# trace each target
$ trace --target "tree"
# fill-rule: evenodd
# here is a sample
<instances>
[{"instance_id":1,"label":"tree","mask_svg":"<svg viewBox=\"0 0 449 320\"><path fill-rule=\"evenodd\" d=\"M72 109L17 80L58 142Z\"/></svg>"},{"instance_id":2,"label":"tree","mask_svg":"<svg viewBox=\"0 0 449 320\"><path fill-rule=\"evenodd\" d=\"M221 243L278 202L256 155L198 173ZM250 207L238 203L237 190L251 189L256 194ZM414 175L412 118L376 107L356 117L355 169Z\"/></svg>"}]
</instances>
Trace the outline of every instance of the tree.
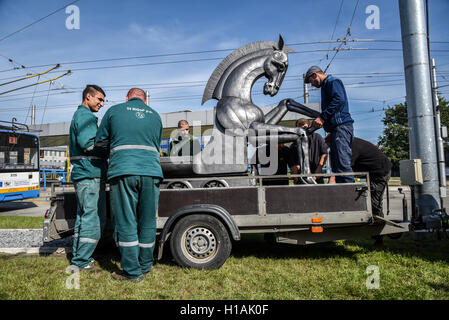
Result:
<instances>
[{"instance_id":1,"label":"tree","mask_svg":"<svg viewBox=\"0 0 449 320\"><path fill-rule=\"evenodd\" d=\"M383 136L378 137L378 142L381 147L383 152L389 157L393 165L393 171L398 172L399 170L399 161L402 160L409 159L409 145L407 107L406 103L395 104L395 107L388 107L385 111L385 115L382 121L384 125ZM449 101L441 97L439 98L440 116L442 125L449 126ZM449 148L447 144L449 139L445 137L445 148Z\"/></svg>"},{"instance_id":2,"label":"tree","mask_svg":"<svg viewBox=\"0 0 449 320\"><path fill-rule=\"evenodd\" d=\"M440 116L441 122L444 126L449 127L449 101L442 97L439 97L439 102ZM449 138L445 138L445 149L449 149L449 144L448 146L449 140Z\"/></svg>"},{"instance_id":3,"label":"tree","mask_svg":"<svg viewBox=\"0 0 449 320\"><path fill-rule=\"evenodd\" d=\"M408 122L407 113L407 107L406 103L395 104L395 107L388 107L385 111L385 115L382 121L384 125L383 136L379 137L379 146L381 146L383 151L390 159L393 165L393 171L397 171L399 168L399 161L405 159L409 158Z\"/></svg>"}]
</instances>

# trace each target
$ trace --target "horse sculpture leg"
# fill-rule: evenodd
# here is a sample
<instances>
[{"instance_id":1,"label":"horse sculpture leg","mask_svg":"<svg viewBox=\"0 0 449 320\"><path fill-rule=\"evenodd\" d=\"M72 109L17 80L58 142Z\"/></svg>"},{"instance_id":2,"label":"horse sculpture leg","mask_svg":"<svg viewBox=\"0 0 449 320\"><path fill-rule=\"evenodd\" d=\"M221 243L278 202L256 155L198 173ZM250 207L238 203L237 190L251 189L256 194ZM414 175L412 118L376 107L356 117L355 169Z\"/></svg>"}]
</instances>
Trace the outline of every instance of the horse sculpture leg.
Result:
<instances>
[{"instance_id":1,"label":"horse sculpture leg","mask_svg":"<svg viewBox=\"0 0 449 320\"><path fill-rule=\"evenodd\" d=\"M278 106L274 108L269 112L265 116L265 123L270 124L275 124L279 123L288 111L301 114L307 116L311 118L315 118L319 117L320 113L297 102L292 99L284 99L279 102Z\"/></svg>"},{"instance_id":2,"label":"horse sculpture leg","mask_svg":"<svg viewBox=\"0 0 449 320\"><path fill-rule=\"evenodd\" d=\"M311 172L310 167L309 156L308 139L307 135L304 136L299 138L298 145L298 157L299 157L301 173L310 174ZM316 184L316 181L311 177L306 177L302 180L306 180L307 183L312 184ZM302 151L302 154L300 154L300 151Z\"/></svg>"},{"instance_id":3,"label":"horse sculpture leg","mask_svg":"<svg viewBox=\"0 0 449 320\"><path fill-rule=\"evenodd\" d=\"M275 124L279 123L288 111L286 100L285 98L284 100L280 101L277 107L274 108L269 112L265 115L265 123L270 124Z\"/></svg>"},{"instance_id":4,"label":"horse sculpture leg","mask_svg":"<svg viewBox=\"0 0 449 320\"><path fill-rule=\"evenodd\" d=\"M283 143L297 141L297 152L300 163L300 169L302 174L310 174L310 168L308 150L308 138L305 130L297 127L289 127L272 124L256 122L253 122L250 127L248 134L249 140L253 145L257 145L262 142L266 143L270 142L273 143ZM307 184L315 184L315 181L310 177L305 178Z\"/></svg>"},{"instance_id":5,"label":"horse sculpture leg","mask_svg":"<svg viewBox=\"0 0 449 320\"><path fill-rule=\"evenodd\" d=\"M286 99L281 101L281 102L285 101L284 103L289 111L305 115L311 118L316 118L320 116L320 113L317 111L307 107L297 102L292 99Z\"/></svg>"}]
</instances>

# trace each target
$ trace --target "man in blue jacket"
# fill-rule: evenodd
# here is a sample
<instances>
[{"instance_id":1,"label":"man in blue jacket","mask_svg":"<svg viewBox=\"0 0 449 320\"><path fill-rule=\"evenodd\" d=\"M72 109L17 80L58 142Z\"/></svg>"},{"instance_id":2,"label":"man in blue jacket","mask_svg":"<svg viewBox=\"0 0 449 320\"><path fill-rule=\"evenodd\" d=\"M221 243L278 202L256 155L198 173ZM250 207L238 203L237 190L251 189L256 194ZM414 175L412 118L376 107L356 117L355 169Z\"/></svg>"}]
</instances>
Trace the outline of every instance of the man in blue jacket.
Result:
<instances>
[{"instance_id":1,"label":"man in blue jacket","mask_svg":"<svg viewBox=\"0 0 449 320\"><path fill-rule=\"evenodd\" d=\"M153 265L153 254L156 236L156 214L159 196L159 183L163 177L159 157L162 129L162 123L159 114L147 105L145 92L138 88L131 88L126 97L127 102L112 106L105 114L100 125L96 138L96 146L102 146L109 151L109 166L107 174L110 185L110 200L111 208L115 221L114 237L121 253L121 266L123 271L113 273L112 278L116 280L124 280L134 282L141 282L143 274L149 273Z\"/></svg>"},{"instance_id":2,"label":"man in blue jacket","mask_svg":"<svg viewBox=\"0 0 449 320\"><path fill-rule=\"evenodd\" d=\"M325 131L331 133L331 143L330 145L332 169L334 173L341 173L352 172L351 163L351 145L353 138L353 120L349 112L349 105L345 89L341 80L325 74L318 66L312 66L307 71L304 81L317 88L321 88L321 107L322 111L319 117L314 120L314 126L317 128L324 128ZM336 176L336 183L354 182L354 176Z\"/></svg>"}]
</instances>

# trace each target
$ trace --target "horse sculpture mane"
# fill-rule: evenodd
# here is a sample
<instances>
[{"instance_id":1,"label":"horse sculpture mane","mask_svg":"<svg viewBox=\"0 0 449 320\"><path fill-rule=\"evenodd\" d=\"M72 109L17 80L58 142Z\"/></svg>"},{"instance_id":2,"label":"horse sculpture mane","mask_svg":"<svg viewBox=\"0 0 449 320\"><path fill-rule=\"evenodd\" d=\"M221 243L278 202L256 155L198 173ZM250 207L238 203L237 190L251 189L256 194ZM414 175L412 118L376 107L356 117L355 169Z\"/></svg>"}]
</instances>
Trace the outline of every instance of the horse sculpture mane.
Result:
<instances>
[{"instance_id":1,"label":"horse sculpture mane","mask_svg":"<svg viewBox=\"0 0 449 320\"><path fill-rule=\"evenodd\" d=\"M216 68L209 79L204 91L202 100L202 104L211 99L221 100L223 88L228 75L231 74L232 70L245 61L253 58L257 56L266 55L275 50L279 50L279 43L271 41L259 41L248 44L237 49L227 56ZM295 52L294 50L286 46L283 46L283 51L287 53ZM239 64L234 62L239 61Z\"/></svg>"}]
</instances>

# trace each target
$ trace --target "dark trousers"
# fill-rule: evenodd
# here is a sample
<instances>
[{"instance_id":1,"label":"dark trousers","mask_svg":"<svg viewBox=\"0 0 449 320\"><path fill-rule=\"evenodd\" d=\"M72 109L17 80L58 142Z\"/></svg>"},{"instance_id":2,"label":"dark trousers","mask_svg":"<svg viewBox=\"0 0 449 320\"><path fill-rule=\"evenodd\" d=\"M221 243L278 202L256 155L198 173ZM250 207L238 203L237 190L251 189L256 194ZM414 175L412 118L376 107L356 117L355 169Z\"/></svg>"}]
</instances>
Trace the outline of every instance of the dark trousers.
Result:
<instances>
[{"instance_id":1,"label":"dark trousers","mask_svg":"<svg viewBox=\"0 0 449 320\"><path fill-rule=\"evenodd\" d=\"M353 125L351 124L338 125L340 126L335 127L331 133L331 138L330 153L332 169L333 173L341 173L352 172L351 162L352 152L351 145L353 138ZM336 183L349 183L354 182L354 176L336 176Z\"/></svg>"},{"instance_id":2,"label":"dark trousers","mask_svg":"<svg viewBox=\"0 0 449 320\"><path fill-rule=\"evenodd\" d=\"M385 190L388 186L388 182L391 176L391 173L387 173L389 174L383 176L381 175L370 175L371 200L372 206L372 211L373 215L377 215L384 218L383 211L383 195Z\"/></svg>"}]
</instances>

